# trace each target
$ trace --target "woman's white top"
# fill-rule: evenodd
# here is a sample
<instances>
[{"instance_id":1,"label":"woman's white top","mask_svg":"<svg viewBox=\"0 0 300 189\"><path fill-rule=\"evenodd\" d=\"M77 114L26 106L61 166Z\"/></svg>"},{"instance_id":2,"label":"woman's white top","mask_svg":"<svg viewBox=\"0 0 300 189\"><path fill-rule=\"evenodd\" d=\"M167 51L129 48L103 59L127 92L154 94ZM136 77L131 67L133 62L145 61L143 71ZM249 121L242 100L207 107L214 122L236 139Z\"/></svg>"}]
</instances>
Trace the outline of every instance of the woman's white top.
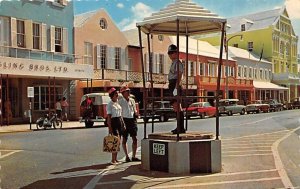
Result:
<instances>
[{"instance_id":1,"label":"woman's white top","mask_svg":"<svg viewBox=\"0 0 300 189\"><path fill-rule=\"evenodd\" d=\"M107 104L106 108L107 114L110 114L112 118L117 117L121 117L122 115L122 109L119 103L118 102L118 101L115 102L111 101Z\"/></svg>"}]
</instances>

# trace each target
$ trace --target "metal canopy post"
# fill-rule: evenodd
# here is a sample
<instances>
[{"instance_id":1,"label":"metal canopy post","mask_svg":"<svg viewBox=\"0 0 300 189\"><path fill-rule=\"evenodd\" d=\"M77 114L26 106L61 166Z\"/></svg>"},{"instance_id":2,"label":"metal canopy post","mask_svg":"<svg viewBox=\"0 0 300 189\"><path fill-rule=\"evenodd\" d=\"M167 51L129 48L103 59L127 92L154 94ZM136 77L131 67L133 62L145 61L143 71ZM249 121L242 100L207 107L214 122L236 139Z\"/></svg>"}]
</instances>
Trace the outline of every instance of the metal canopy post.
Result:
<instances>
[{"instance_id":1,"label":"metal canopy post","mask_svg":"<svg viewBox=\"0 0 300 189\"><path fill-rule=\"evenodd\" d=\"M180 114L181 102L181 94L179 92L179 75L180 77L179 70L179 63L177 62L177 92L176 100L177 106L177 133L176 131L177 135L177 141L179 141L180 140L179 135L180 132L179 131L181 120ZM179 26L180 24L179 19L176 20L177 24L177 61L179 61L179 46L180 48L179 39ZM180 94L180 98L179 96Z\"/></svg>"},{"instance_id":2,"label":"metal canopy post","mask_svg":"<svg viewBox=\"0 0 300 189\"><path fill-rule=\"evenodd\" d=\"M186 34L186 90L185 97L189 96L188 95L188 66L189 64L188 65L189 56L189 52L188 48L189 42L189 37L187 33ZM188 116L186 116L186 121L184 122L186 122L185 126L186 124L185 130L189 129L188 128L188 120L187 118ZM188 105L186 108L186 115L187 115L187 111ZM186 29L187 31L187 28Z\"/></svg>"},{"instance_id":3,"label":"metal canopy post","mask_svg":"<svg viewBox=\"0 0 300 189\"><path fill-rule=\"evenodd\" d=\"M154 97L153 80L153 56L155 55L151 54L151 49L150 45L151 47L150 40L150 33L147 34L148 50L149 64L150 80L151 93L151 97ZM152 133L154 133L154 115L152 114ZM154 101L155 100L151 99L152 107L152 112L154 111Z\"/></svg>"},{"instance_id":4,"label":"metal canopy post","mask_svg":"<svg viewBox=\"0 0 300 189\"><path fill-rule=\"evenodd\" d=\"M222 32L221 37L220 54L219 59L218 74L217 87L216 104L216 108L217 112L216 117L216 140L219 140L219 103L220 89L221 73L221 68L223 64L223 46L224 42L225 28L226 22L225 22L223 23L222 24Z\"/></svg>"},{"instance_id":5,"label":"metal canopy post","mask_svg":"<svg viewBox=\"0 0 300 189\"><path fill-rule=\"evenodd\" d=\"M142 68L142 72L143 88L143 98L144 114L144 119L146 116L146 110L147 112L146 103L146 91L145 74L144 66L143 53L142 39L141 32L141 26L138 26L139 40L140 49L140 53ZM144 120L144 140L146 137L146 126L147 124Z\"/></svg>"}]
</instances>

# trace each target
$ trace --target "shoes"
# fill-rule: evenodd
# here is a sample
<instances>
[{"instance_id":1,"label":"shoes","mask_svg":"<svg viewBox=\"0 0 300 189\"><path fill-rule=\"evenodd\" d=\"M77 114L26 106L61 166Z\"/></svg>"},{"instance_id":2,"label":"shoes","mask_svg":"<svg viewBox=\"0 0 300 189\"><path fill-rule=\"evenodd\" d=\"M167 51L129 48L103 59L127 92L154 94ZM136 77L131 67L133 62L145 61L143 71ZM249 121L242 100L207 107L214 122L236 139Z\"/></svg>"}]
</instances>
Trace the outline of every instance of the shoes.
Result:
<instances>
[{"instance_id":1,"label":"shoes","mask_svg":"<svg viewBox=\"0 0 300 189\"><path fill-rule=\"evenodd\" d=\"M130 158L128 157L126 157L125 161L127 162L131 162Z\"/></svg>"},{"instance_id":2,"label":"shoes","mask_svg":"<svg viewBox=\"0 0 300 189\"><path fill-rule=\"evenodd\" d=\"M184 129L179 131L178 133L177 129L175 129L171 131L173 135L174 134L177 134L186 133L186 131Z\"/></svg>"},{"instance_id":3,"label":"shoes","mask_svg":"<svg viewBox=\"0 0 300 189\"><path fill-rule=\"evenodd\" d=\"M131 160L134 162L137 162L142 161L138 158L134 157L133 156Z\"/></svg>"}]
</instances>

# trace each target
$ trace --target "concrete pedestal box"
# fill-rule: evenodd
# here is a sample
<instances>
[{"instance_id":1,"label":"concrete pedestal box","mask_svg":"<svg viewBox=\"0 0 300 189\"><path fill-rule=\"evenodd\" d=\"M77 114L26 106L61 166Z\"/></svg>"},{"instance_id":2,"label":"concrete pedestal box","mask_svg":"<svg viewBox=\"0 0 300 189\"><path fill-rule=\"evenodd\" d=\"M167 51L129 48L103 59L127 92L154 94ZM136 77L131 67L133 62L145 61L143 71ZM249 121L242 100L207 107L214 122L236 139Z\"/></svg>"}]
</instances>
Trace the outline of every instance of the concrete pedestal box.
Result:
<instances>
[{"instance_id":1,"label":"concrete pedestal box","mask_svg":"<svg viewBox=\"0 0 300 189\"><path fill-rule=\"evenodd\" d=\"M172 140L168 140L154 139L149 138L147 139L143 139L141 144L142 152L142 168L146 170L160 171L178 174L187 173L214 173L221 172L222 165L221 160L221 141L213 139L189 140L176 141Z\"/></svg>"}]
</instances>

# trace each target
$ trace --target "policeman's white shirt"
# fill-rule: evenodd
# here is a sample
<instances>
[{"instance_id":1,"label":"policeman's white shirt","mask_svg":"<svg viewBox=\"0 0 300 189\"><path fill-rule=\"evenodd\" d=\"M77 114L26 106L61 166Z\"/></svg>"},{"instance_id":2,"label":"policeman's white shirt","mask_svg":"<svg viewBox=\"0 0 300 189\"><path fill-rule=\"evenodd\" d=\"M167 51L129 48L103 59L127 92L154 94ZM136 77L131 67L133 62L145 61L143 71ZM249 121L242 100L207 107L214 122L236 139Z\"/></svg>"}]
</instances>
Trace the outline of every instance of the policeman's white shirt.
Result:
<instances>
[{"instance_id":1,"label":"policeman's white shirt","mask_svg":"<svg viewBox=\"0 0 300 189\"><path fill-rule=\"evenodd\" d=\"M119 104L121 105L122 109L122 116L125 118L133 118L133 116L136 111L135 103L134 99L130 98L129 98L128 102L124 97L121 97L119 100Z\"/></svg>"},{"instance_id":2,"label":"policeman's white shirt","mask_svg":"<svg viewBox=\"0 0 300 189\"><path fill-rule=\"evenodd\" d=\"M118 101L115 102L111 101L107 104L106 108L107 114L110 114L112 118L117 117L121 117L122 115L122 108L118 102Z\"/></svg>"}]
</instances>

